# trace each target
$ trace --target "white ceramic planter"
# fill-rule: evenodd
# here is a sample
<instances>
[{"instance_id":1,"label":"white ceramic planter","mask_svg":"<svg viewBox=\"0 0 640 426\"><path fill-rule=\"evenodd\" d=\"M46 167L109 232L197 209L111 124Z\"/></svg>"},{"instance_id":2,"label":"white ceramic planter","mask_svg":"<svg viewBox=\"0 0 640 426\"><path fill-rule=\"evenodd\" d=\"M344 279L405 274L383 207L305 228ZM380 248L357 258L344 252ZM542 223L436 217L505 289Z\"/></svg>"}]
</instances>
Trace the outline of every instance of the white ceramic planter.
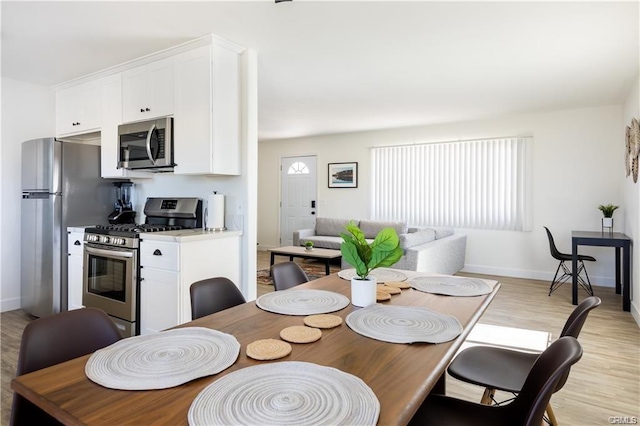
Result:
<instances>
[{"instance_id":1,"label":"white ceramic planter","mask_svg":"<svg viewBox=\"0 0 640 426\"><path fill-rule=\"evenodd\" d=\"M357 277L351 278L351 301L354 306L365 307L372 305L376 303L376 296L377 282L374 277L369 277L365 280L362 280Z\"/></svg>"},{"instance_id":2,"label":"white ceramic planter","mask_svg":"<svg viewBox=\"0 0 640 426\"><path fill-rule=\"evenodd\" d=\"M602 227L605 228L613 228L613 218L602 218Z\"/></svg>"}]
</instances>

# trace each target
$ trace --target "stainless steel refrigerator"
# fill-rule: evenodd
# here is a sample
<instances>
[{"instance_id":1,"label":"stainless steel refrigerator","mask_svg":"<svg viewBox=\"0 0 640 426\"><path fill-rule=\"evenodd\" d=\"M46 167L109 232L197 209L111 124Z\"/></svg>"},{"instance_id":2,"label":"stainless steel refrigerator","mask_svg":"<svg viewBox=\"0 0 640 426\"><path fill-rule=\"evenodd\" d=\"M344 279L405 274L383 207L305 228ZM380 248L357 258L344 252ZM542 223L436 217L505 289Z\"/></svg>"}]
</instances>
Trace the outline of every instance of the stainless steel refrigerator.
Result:
<instances>
[{"instance_id":1,"label":"stainless steel refrigerator","mask_svg":"<svg viewBox=\"0 0 640 426\"><path fill-rule=\"evenodd\" d=\"M27 312L39 317L67 310L67 226L92 226L107 223L107 218L113 206L113 188L110 182L100 177L100 146L56 141L53 137L22 142L21 254L21 308Z\"/></svg>"}]
</instances>

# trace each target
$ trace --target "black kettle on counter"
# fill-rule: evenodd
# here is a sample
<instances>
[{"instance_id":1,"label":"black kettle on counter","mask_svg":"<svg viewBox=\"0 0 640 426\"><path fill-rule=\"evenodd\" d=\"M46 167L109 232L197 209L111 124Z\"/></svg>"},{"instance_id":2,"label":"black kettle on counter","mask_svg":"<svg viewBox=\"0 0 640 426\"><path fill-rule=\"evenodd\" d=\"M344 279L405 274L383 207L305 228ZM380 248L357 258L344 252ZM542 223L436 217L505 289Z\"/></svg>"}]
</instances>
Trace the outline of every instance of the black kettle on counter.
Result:
<instances>
[{"instance_id":1,"label":"black kettle on counter","mask_svg":"<svg viewBox=\"0 0 640 426\"><path fill-rule=\"evenodd\" d=\"M109 214L108 219L109 224L134 224L135 222L136 213L132 207L131 194L132 188L134 184L131 182L114 182L113 184L115 188L115 196L116 200L114 204L114 211Z\"/></svg>"}]
</instances>

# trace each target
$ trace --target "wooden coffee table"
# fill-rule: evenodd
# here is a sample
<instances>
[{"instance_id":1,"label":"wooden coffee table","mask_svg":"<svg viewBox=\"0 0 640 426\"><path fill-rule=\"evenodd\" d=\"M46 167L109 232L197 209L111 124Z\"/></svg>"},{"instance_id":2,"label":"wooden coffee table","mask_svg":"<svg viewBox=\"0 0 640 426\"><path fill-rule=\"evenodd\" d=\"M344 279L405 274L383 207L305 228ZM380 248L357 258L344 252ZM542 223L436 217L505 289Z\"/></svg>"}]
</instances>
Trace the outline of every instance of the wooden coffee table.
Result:
<instances>
[{"instance_id":1,"label":"wooden coffee table","mask_svg":"<svg viewBox=\"0 0 640 426\"><path fill-rule=\"evenodd\" d=\"M313 248L313 250L308 250L304 247L298 246L286 246L267 250L271 253L270 260L270 266L274 265L275 256L288 256L290 261L297 257L298 258L319 260L323 260L325 263L325 269L326 275L330 275L330 262L332 259L341 258L341 254L340 250L317 248Z\"/></svg>"}]
</instances>

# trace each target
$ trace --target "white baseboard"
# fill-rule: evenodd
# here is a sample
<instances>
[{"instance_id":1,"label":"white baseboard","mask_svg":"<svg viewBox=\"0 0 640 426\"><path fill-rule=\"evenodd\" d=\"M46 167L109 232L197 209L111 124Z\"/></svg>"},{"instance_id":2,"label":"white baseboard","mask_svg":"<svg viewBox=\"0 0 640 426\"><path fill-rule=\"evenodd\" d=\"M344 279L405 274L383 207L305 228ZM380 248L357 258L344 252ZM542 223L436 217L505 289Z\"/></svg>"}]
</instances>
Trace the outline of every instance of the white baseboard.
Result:
<instances>
[{"instance_id":1,"label":"white baseboard","mask_svg":"<svg viewBox=\"0 0 640 426\"><path fill-rule=\"evenodd\" d=\"M20 298L14 298L12 299L5 299L0 301L0 312L5 312L20 309L21 305L20 300Z\"/></svg>"},{"instance_id":2,"label":"white baseboard","mask_svg":"<svg viewBox=\"0 0 640 426\"><path fill-rule=\"evenodd\" d=\"M554 273L535 271L512 269L508 268L490 267L465 264L465 266L461 272L474 273L488 275L494 275L530 279L545 281L551 282L554 276ZM589 276L592 285L604 287L615 287L615 279L610 277L594 276Z\"/></svg>"}]
</instances>

